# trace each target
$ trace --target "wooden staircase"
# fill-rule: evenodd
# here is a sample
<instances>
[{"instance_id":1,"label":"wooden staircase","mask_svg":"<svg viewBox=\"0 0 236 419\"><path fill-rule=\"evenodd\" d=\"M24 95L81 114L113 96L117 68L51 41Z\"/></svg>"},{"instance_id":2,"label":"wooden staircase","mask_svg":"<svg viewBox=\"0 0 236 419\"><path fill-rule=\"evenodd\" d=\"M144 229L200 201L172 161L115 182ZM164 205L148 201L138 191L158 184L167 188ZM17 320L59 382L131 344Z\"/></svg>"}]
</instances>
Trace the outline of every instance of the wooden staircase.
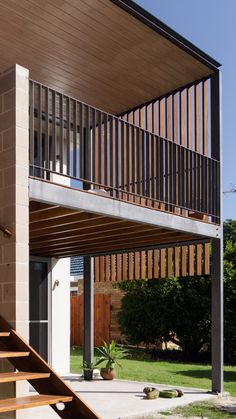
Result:
<instances>
[{"instance_id":1,"label":"wooden staircase","mask_svg":"<svg viewBox=\"0 0 236 419\"><path fill-rule=\"evenodd\" d=\"M27 380L39 394L36 395L0 400L0 413L14 411L21 409L50 405L57 414L62 418L68 419L72 418L91 419L102 419L57 375L32 347L19 336L4 319L0 317L0 359L7 358L16 370L13 372L0 373L0 383L4 383L15 382L23 380Z\"/></svg>"}]
</instances>

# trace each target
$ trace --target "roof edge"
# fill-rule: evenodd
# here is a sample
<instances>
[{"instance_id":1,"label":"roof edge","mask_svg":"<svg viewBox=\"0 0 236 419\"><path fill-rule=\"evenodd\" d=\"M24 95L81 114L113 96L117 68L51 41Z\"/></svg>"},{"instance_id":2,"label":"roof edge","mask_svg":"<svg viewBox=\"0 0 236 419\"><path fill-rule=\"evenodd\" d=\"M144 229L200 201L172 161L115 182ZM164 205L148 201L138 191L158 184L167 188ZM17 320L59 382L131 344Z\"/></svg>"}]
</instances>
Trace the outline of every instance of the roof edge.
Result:
<instances>
[{"instance_id":1,"label":"roof edge","mask_svg":"<svg viewBox=\"0 0 236 419\"><path fill-rule=\"evenodd\" d=\"M185 38L142 7L140 6L132 0L109 0L111 1L144 23L163 36L194 57L213 70L217 70L222 64L217 61L210 56Z\"/></svg>"}]
</instances>

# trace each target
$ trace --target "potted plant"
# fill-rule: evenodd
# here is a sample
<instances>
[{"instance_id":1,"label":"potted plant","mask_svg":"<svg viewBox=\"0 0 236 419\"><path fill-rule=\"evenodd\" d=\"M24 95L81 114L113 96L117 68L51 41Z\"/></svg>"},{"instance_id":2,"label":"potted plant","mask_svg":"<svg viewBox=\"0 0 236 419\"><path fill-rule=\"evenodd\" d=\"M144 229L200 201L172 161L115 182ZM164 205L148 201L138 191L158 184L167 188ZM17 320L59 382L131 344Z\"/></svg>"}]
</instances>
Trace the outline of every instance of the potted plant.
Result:
<instances>
[{"instance_id":1,"label":"potted plant","mask_svg":"<svg viewBox=\"0 0 236 419\"><path fill-rule=\"evenodd\" d=\"M88 362L84 360L83 363L82 367L83 371L84 380L89 381L90 381L94 378L93 377L94 364L90 362Z\"/></svg>"},{"instance_id":2,"label":"potted plant","mask_svg":"<svg viewBox=\"0 0 236 419\"><path fill-rule=\"evenodd\" d=\"M103 362L107 362L104 368L101 368L101 375L104 380L111 380L115 378L116 378L116 368L115 370L116 365L121 366L119 362L118 363L119 360L124 358L129 355L128 351L127 350L117 346L114 340L112 340L112 341L109 345L105 342L104 342L102 347L97 349L100 353L101 354L97 361L95 365L99 365Z\"/></svg>"}]
</instances>

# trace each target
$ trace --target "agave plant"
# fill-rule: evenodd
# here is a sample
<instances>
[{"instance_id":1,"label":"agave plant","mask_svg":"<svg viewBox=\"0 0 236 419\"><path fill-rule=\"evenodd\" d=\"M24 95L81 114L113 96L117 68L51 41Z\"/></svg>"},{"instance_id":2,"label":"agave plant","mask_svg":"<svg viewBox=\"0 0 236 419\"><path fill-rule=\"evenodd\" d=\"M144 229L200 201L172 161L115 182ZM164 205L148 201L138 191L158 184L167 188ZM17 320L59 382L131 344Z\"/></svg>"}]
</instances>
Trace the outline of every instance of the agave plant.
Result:
<instances>
[{"instance_id":1,"label":"agave plant","mask_svg":"<svg viewBox=\"0 0 236 419\"><path fill-rule=\"evenodd\" d=\"M114 368L117 365L121 367L120 363L118 362L119 360L124 358L129 355L129 354L128 350L122 348L117 346L114 340L113 339L109 345L105 342L103 342L103 346L101 348L97 348L97 349L100 353L101 354L97 361L95 365L97 366L103 362L106 362L106 367L105 365L106 370L110 370Z\"/></svg>"}]
</instances>

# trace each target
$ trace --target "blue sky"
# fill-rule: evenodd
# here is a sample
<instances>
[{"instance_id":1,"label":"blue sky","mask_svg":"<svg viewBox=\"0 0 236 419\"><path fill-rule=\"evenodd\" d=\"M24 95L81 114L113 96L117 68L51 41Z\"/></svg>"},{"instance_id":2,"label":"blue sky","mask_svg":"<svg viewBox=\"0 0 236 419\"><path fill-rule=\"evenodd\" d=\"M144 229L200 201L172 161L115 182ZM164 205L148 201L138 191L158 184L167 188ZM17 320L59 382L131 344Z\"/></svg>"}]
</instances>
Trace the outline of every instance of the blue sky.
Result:
<instances>
[{"instance_id":1,"label":"blue sky","mask_svg":"<svg viewBox=\"0 0 236 419\"><path fill-rule=\"evenodd\" d=\"M223 161L224 163L223 176L224 191L231 189L232 185L236 185L236 121L236 12L236 0L144 0L137 0L136 2L196 45L221 63L222 63L223 83L222 111L223 119ZM229 218L236 219L236 194L224 194L224 219Z\"/></svg>"}]
</instances>

